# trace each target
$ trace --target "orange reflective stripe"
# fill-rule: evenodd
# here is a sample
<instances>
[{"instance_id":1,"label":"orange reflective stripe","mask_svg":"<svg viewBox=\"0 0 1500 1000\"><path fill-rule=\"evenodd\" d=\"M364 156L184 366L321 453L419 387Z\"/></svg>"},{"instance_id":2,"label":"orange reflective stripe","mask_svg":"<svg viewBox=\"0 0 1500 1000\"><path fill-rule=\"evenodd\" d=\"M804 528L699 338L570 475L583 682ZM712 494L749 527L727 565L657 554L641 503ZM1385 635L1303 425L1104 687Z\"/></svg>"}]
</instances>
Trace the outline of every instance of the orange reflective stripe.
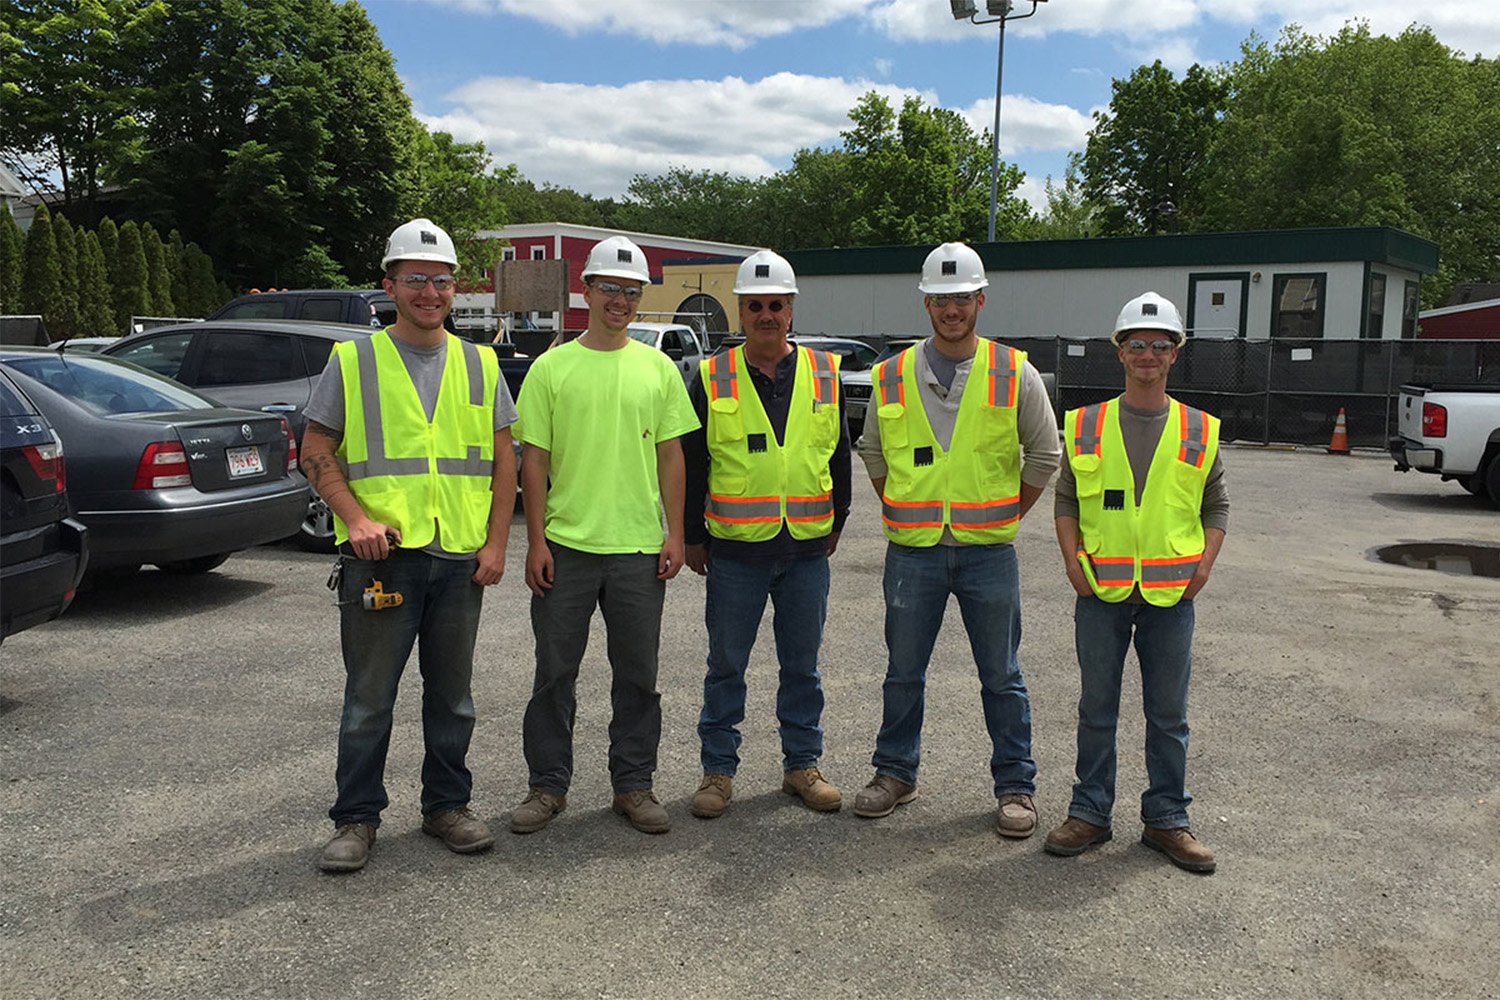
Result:
<instances>
[{"instance_id":1,"label":"orange reflective stripe","mask_svg":"<svg viewBox=\"0 0 1500 1000\"><path fill-rule=\"evenodd\" d=\"M831 518L834 514L831 491L820 495L788 497L786 501L786 521L809 522Z\"/></svg>"},{"instance_id":2,"label":"orange reflective stripe","mask_svg":"<svg viewBox=\"0 0 1500 1000\"><path fill-rule=\"evenodd\" d=\"M943 506L942 502L916 501L893 501L882 496L883 520L894 529L943 526Z\"/></svg>"},{"instance_id":3,"label":"orange reflective stripe","mask_svg":"<svg viewBox=\"0 0 1500 1000\"><path fill-rule=\"evenodd\" d=\"M1208 440L1209 424L1205 414L1191 407L1181 406L1179 460L1191 465L1195 468L1201 468L1206 454Z\"/></svg>"},{"instance_id":4,"label":"orange reflective stripe","mask_svg":"<svg viewBox=\"0 0 1500 1000\"><path fill-rule=\"evenodd\" d=\"M1141 588L1160 588L1181 587L1189 583L1201 562L1201 553L1188 556L1142 560L1141 577Z\"/></svg>"},{"instance_id":5,"label":"orange reflective stripe","mask_svg":"<svg viewBox=\"0 0 1500 1000\"><path fill-rule=\"evenodd\" d=\"M1014 364L1014 352L1009 348L1005 348L1007 367L1002 370L999 365L999 357L1000 345L994 341L989 341L989 367L988 402L990 406L1014 407L1015 402L1018 373Z\"/></svg>"},{"instance_id":6,"label":"orange reflective stripe","mask_svg":"<svg viewBox=\"0 0 1500 1000\"><path fill-rule=\"evenodd\" d=\"M805 347L812 367L814 381L813 386L815 403L822 405L833 405L837 400L837 377L830 356L825 352Z\"/></svg>"},{"instance_id":7,"label":"orange reflective stripe","mask_svg":"<svg viewBox=\"0 0 1500 1000\"><path fill-rule=\"evenodd\" d=\"M1091 454L1102 457L1102 435L1108 402L1086 406L1079 412L1075 428L1075 435L1073 443L1075 455Z\"/></svg>"},{"instance_id":8,"label":"orange reflective stripe","mask_svg":"<svg viewBox=\"0 0 1500 1000\"><path fill-rule=\"evenodd\" d=\"M1115 586L1133 583L1135 560L1131 557L1102 557L1098 558L1088 557L1086 553L1084 558L1088 558L1095 579L1102 586Z\"/></svg>"},{"instance_id":9,"label":"orange reflective stripe","mask_svg":"<svg viewBox=\"0 0 1500 1000\"><path fill-rule=\"evenodd\" d=\"M709 493L705 509L705 516L713 520L731 524L761 523L781 520L781 505L778 497L732 497Z\"/></svg>"},{"instance_id":10,"label":"orange reflective stripe","mask_svg":"<svg viewBox=\"0 0 1500 1000\"><path fill-rule=\"evenodd\" d=\"M881 394L881 404L886 405L892 402L891 396L894 389L897 402L904 404L904 387L901 369L901 363L906 354L905 350L902 353L882 363L879 367L877 378Z\"/></svg>"},{"instance_id":11,"label":"orange reflective stripe","mask_svg":"<svg viewBox=\"0 0 1500 1000\"><path fill-rule=\"evenodd\" d=\"M1020 516L1020 497L1015 497L983 502L949 502L949 518L951 526L972 529L996 527L1017 521Z\"/></svg>"},{"instance_id":12,"label":"orange reflective stripe","mask_svg":"<svg viewBox=\"0 0 1500 1000\"><path fill-rule=\"evenodd\" d=\"M732 349L713 356L709 359L709 372L710 380L709 391L711 400L728 397L738 399L735 355L738 349Z\"/></svg>"}]
</instances>

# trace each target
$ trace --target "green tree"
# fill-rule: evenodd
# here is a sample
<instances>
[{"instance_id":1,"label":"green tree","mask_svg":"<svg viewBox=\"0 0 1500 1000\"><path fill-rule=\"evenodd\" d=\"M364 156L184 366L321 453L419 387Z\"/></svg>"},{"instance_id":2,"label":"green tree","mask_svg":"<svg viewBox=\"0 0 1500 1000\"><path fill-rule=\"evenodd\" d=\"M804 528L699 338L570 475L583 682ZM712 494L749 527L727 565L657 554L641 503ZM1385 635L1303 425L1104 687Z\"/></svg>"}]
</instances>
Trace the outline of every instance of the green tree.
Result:
<instances>
[{"instance_id":1,"label":"green tree","mask_svg":"<svg viewBox=\"0 0 1500 1000\"><path fill-rule=\"evenodd\" d=\"M102 249L96 233L79 230L79 317L78 334L84 336L104 336L116 332Z\"/></svg>"},{"instance_id":2,"label":"green tree","mask_svg":"<svg viewBox=\"0 0 1500 1000\"><path fill-rule=\"evenodd\" d=\"M477 232L502 226L506 223L507 213L498 178L489 172L490 158L482 143L457 143L447 132L423 133L416 140L417 155L413 175L415 194L408 215L429 218L445 229L454 240L459 256L461 273L472 276L485 273L494 264L488 258L493 248L487 249L474 240Z\"/></svg>"},{"instance_id":3,"label":"green tree","mask_svg":"<svg viewBox=\"0 0 1500 1000\"><path fill-rule=\"evenodd\" d=\"M79 323L79 259L74 231L64 214L60 212L53 216L51 221L57 252L61 290L61 312L56 330L51 331L55 339L75 336Z\"/></svg>"},{"instance_id":4,"label":"green tree","mask_svg":"<svg viewBox=\"0 0 1500 1000\"><path fill-rule=\"evenodd\" d=\"M25 314L40 314L51 335L53 328L61 329L66 322L66 311L55 234L45 204L38 206L26 236L24 251L23 306Z\"/></svg>"},{"instance_id":5,"label":"green tree","mask_svg":"<svg viewBox=\"0 0 1500 1000\"><path fill-rule=\"evenodd\" d=\"M855 208L851 190L851 156L843 149L802 148L796 152L788 169L760 184L757 212L770 228L760 243L768 246L789 249L834 247L851 244L850 222Z\"/></svg>"},{"instance_id":6,"label":"green tree","mask_svg":"<svg viewBox=\"0 0 1500 1000\"><path fill-rule=\"evenodd\" d=\"M21 313L25 236L8 209L0 208L0 313Z\"/></svg>"},{"instance_id":7,"label":"green tree","mask_svg":"<svg viewBox=\"0 0 1500 1000\"><path fill-rule=\"evenodd\" d=\"M1203 165L1227 98L1228 86L1223 73L1193 64L1180 82L1159 62L1137 68L1128 79L1112 81L1113 95L1108 112L1097 112L1080 165L1083 198L1100 205L1099 222L1103 235L1127 235L1196 229L1203 207L1198 188Z\"/></svg>"},{"instance_id":8,"label":"green tree","mask_svg":"<svg viewBox=\"0 0 1500 1000\"><path fill-rule=\"evenodd\" d=\"M141 227L141 238L147 264L147 281L150 315L168 317L176 315L176 307L171 295L171 277L166 258L166 248L155 228L148 223Z\"/></svg>"},{"instance_id":9,"label":"green tree","mask_svg":"<svg viewBox=\"0 0 1500 1000\"><path fill-rule=\"evenodd\" d=\"M116 298L119 294L119 265L118 261L119 235L118 227L110 217L106 216L100 222L96 230L104 263L104 279L110 302L111 315L118 314ZM122 328L118 332L124 332Z\"/></svg>"},{"instance_id":10,"label":"green tree","mask_svg":"<svg viewBox=\"0 0 1500 1000\"><path fill-rule=\"evenodd\" d=\"M660 176L636 175L628 187L628 200L620 206L617 217L623 228L690 238L750 244L759 240L753 211L758 187L757 181L724 173L674 168Z\"/></svg>"},{"instance_id":11,"label":"green tree","mask_svg":"<svg viewBox=\"0 0 1500 1000\"><path fill-rule=\"evenodd\" d=\"M196 243L189 243L184 248L181 256L187 290L179 311L184 315L194 317L205 317L212 313L222 301L219 294L212 263Z\"/></svg>"},{"instance_id":12,"label":"green tree","mask_svg":"<svg viewBox=\"0 0 1500 1000\"><path fill-rule=\"evenodd\" d=\"M119 240L117 258L117 271L112 298L116 328L121 334L130 332L132 315L151 315L151 303L148 283L149 277L147 260L139 226L132 220L119 227Z\"/></svg>"},{"instance_id":13,"label":"green tree","mask_svg":"<svg viewBox=\"0 0 1500 1000\"><path fill-rule=\"evenodd\" d=\"M180 316L196 316L201 318L201 314L185 311L189 300L186 269L182 259L185 248L180 232L175 228L170 231L164 246L166 263L170 276L171 298L176 308L176 314Z\"/></svg>"}]
</instances>

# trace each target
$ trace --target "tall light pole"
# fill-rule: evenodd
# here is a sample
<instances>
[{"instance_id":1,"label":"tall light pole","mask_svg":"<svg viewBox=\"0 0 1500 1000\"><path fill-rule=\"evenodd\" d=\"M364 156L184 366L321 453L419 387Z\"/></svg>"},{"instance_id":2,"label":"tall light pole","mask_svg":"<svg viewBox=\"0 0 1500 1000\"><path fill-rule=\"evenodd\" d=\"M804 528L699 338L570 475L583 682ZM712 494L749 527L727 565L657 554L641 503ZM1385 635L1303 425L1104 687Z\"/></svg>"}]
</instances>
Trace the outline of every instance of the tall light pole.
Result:
<instances>
[{"instance_id":1,"label":"tall light pole","mask_svg":"<svg viewBox=\"0 0 1500 1000\"><path fill-rule=\"evenodd\" d=\"M992 243L995 239L995 226L998 191L999 143L1005 34L1006 21L1031 17L1036 13L1038 4L1048 0L1031 0L1031 10L1025 14L1014 14L1012 0L986 0L985 9L991 17L983 20L979 19L976 0L949 0L955 20L967 20L975 24L1000 23L997 65L994 124L992 132L992 151L990 197L987 239Z\"/></svg>"}]
</instances>

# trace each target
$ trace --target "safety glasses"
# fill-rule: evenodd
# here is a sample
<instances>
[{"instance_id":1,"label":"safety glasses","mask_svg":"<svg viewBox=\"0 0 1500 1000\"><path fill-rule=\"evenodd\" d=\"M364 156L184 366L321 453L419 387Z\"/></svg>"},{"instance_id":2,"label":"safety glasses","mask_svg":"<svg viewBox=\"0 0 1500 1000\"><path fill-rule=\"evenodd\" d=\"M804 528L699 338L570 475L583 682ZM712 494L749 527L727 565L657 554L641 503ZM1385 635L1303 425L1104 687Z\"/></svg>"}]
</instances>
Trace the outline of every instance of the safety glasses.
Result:
<instances>
[{"instance_id":1,"label":"safety glasses","mask_svg":"<svg viewBox=\"0 0 1500 1000\"><path fill-rule=\"evenodd\" d=\"M1154 354L1168 354L1177 346L1170 340L1156 340L1149 342L1138 339L1132 339L1127 341L1125 346L1131 354L1142 354L1149 348Z\"/></svg>"},{"instance_id":2,"label":"safety glasses","mask_svg":"<svg viewBox=\"0 0 1500 1000\"><path fill-rule=\"evenodd\" d=\"M641 299L642 291L641 287L625 286L613 282L597 281L591 286L608 299L618 296L622 296L631 302Z\"/></svg>"},{"instance_id":3,"label":"safety glasses","mask_svg":"<svg viewBox=\"0 0 1500 1000\"><path fill-rule=\"evenodd\" d=\"M976 300L978 293L972 292L963 292L928 295L928 301L933 305L939 307L946 307L950 302L962 306L967 306Z\"/></svg>"},{"instance_id":4,"label":"safety glasses","mask_svg":"<svg viewBox=\"0 0 1500 1000\"><path fill-rule=\"evenodd\" d=\"M774 313L779 313L787 304L782 300L779 299L764 303L757 300L749 300L744 303L746 308L753 314L758 314L764 309Z\"/></svg>"},{"instance_id":5,"label":"safety glasses","mask_svg":"<svg viewBox=\"0 0 1500 1000\"><path fill-rule=\"evenodd\" d=\"M429 275L417 272L400 275L395 281L402 286L412 291L420 291L430 282L435 290L439 292L450 291L456 287L456 278L450 274Z\"/></svg>"}]
</instances>

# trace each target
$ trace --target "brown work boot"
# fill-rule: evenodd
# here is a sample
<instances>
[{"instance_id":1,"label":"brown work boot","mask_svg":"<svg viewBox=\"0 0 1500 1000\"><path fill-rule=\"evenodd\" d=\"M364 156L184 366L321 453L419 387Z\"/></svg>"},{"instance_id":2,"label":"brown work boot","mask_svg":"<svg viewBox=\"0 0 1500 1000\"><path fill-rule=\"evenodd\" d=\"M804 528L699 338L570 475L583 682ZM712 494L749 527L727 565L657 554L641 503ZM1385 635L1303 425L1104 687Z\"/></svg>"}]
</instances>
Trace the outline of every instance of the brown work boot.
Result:
<instances>
[{"instance_id":1,"label":"brown work boot","mask_svg":"<svg viewBox=\"0 0 1500 1000\"><path fill-rule=\"evenodd\" d=\"M1143 830L1141 841L1147 847L1164 854L1179 868L1195 873L1208 874L1215 871L1216 865L1213 853L1195 839L1187 827L1167 829L1146 826Z\"/></svg>"},{"instance_id":2,"label":"brown work boot","mask_svg":"<svg viewBox=\"0 0 1500 1000\"><path fill-rule=\"evenodd\" d=\"M1058 856L1076 856L1092 845L1107 842L1112 839L1112 829L1107 826L1098 826L1075 817L1069 816L1064 823L1050 832L1045 839L1044 850Z\"/></svg>"},{"instance_id":3,"label":"brown work boot","mask_svg":"<svg viewBox=\"0 0 1500 1000\"><path fill-rule=\"evenodd\" d=\"M423 816L421 827L424 834L440 838L451 851L462 854L475 853L493 846L493 838L487 825L466 807L440 813Z\"/></svg>"},{"instance_id":4,"label":"brown work boot","mask_svg":"<svg viewBox=\"0 0 1500 1000\"><path fill-rule=\"evenodd\" d=\"M826 780L818 768L814 767L784 771L782 792L797 796L813 811L836 811L841 808L842 800L840 791Z\"/></svg>"},{"instance_id":5,"label":"brown work boot","mask_svg":"<svg viewBox=\"0 0 1500 1000\"><path fill-rule=\"evenodd\" d=\"M370 850L376 838L376 827L369 823L339 824L332 839L326 845L319 860L319 866L322 870L332 872L345 872L359 870L366 864Z\"/></svg>"},{"instance_id":6,"label":"brown work boot","mask_svg":"<svg viewBox=\"0 0 1500 1000\"><path fill-rule=\"evenodd\" d=\"M549 823L553 816L563 811L566 807L566 794L555 795L531 788L521 804L511 812L511 829L513 833L524 834L539 831Z\"/></svg>"},{"instance_id":7,"label":"brown work boot","mask_svg":"<svg viewBox=\"0 0 1500 1000\"><path fill-rule=\"evenodd\" d=\"M710 819L719 817L725 811L732 796L733 776L725 774L705 774L698 789L692 798L690 810L695 817Z\"/></svg>"},{"instance_id":8,"label":"brown work boot","mask_svg":"<svg viewBox=\"0 0 1500 1000\"><path fill-rule=\"evenodd\" d=\"M1022 793L1008 793L997 797L996 825L998 833L1002 836L1014 839L1023 839L1031 837L1036 830L1037 816L1032 795Z\"/></svg>"},{"instance_id":9,"label":"brown work boot","mask_svg":"<svg viewBox=\"0 0 1500 1000\"><path fill-rule=\"evenodd\" d=\"M856 816L867 818L877 818L889 815L897 806L911 801L917 797L917 787L903 782L891 776L877 774L867 786L858 793L855 801L854 812Z\"/></svg>"},{"instance_id":10,"label":"brown work boot","mask_svg":"<svg viewBox=\"0 0 1500 1000\"><path fill-rule=\"evenodd\" d=\"M615 794L613 801L612 808L615 813L626 817L634 828L645 833L658 834L667 832L670 828L670 820L667 812L650 788Z\"/></svg>"}]
</instances>

